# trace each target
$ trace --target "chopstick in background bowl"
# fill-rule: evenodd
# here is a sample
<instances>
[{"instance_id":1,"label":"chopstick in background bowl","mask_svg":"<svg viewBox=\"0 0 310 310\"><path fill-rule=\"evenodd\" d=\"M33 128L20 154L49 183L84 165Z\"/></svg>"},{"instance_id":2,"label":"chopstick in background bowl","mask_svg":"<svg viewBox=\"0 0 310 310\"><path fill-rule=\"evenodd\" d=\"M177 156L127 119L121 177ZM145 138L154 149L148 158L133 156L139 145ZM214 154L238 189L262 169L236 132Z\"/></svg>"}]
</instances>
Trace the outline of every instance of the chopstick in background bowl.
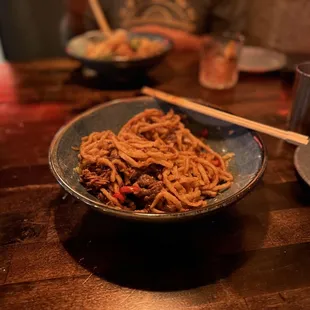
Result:
<instances>
[{"instance_id":1,"label":"chopstick in background bowl","mask_svg":"<svg viewBox=\"0 0 310 310\"><path fill-rule=\"evenodd\" d=\"M111 36L112 32L112 31L102 10L98 2L98 0L89 0L89 4L91 9L93 13L97 23L100 29L107 37Z\"/></svg>"}]
</instances>

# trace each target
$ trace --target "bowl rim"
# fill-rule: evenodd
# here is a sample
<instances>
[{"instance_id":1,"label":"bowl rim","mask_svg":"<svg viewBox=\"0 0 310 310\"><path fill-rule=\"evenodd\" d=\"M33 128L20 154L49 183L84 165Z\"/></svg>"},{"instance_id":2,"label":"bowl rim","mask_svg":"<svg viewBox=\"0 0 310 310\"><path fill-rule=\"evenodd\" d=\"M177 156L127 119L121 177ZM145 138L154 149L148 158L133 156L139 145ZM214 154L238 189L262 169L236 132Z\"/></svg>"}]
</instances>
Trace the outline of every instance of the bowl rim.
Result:
<instances>
[{"instance_id":1,"label":"bowl rim","mask_svg":"<svg viewBox=\"0 0 310 310\"><path fill-rule=\"evenodd\" d=\"M143 36L143 35L147 36L150 35L155 36L164 40L168 41L167 47L161 52L157 54L153 55L149 57L130 59L122 59L118 58L118 59L114 58L105 60L103 59L98 60L85 57L77 55L74 53L70 52L70 50L69 46L72 41L78 38L82 38L92 33L97 33L100 31L96 30L92 30L83 33L79 35L72 37L67 43L65 49L67 55L72 58L81 61L85 62L85 61L94 63L99 64L131 64L140 63L143 61L148 61L156 58L165 56L167 54L173 49L174 45L172 40L168 37L160 34L148 32L138 32L130 31L130 33L139 35Z\"/></svg>"},{"instance_id":2,"label":"bowl rim","mask_svg":"<svg viewBox=\"0 0 310 310\"><path fill-rule=\"evenodd\" d=\"M258 182L264 174L267 164L267 150L265 145L259 134L252 130L249 130L261 148L262 154L262 162L261 166L249 184L234 194L221 201L215 203L210 207L201 208L184 212L174 213L155 214L151 213L139 213L131 211L114 209L101 202L98 200L96 201L89 198L80 193L69 185L60 175L57 170L60 169L57 158L57 153L59 142L66 131L75 123L86 116L100 109L114 105L121 104L128 104L135 100L143 101L155 98L147 96L140 96L138 97L116 99L106 103L103 103L80 114L75 117L57 131L50 145L48 158L50 169L59 184L74 197L88 205L92 208L104 214L108 214L128 219L155 220L174 220L178 219L191 218L218 210L238 201L246 195Z\"/></svg>"},{"instance_id":3,"label":"bowl rim","mask_svg":"<svg viewBox=\"0 0 310 310\"><path fill-rule=\"evenodd\" d=\"M310 180L306 173L305 173L301 163L300 154L305 148L310 147L307 145L305 146L298 146L295 151L294 156L294 164L296 169L298 173L304 181L306 183L310 186Z\"/></svg>"}]
</instances>

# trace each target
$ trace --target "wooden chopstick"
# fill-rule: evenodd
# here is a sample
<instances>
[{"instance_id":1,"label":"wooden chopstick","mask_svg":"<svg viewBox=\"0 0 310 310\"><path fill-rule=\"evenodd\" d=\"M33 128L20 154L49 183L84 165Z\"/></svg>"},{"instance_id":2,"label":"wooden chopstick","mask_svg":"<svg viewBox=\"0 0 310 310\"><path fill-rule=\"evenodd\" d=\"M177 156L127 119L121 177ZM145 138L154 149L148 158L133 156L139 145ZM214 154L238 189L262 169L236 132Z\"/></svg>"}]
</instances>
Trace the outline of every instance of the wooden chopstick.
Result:
<instances>
[{"instance_id":1,"label":"wooden chopstick","mask_svg":"<svg viewBox=\"0 0 310 310\"><path fill-rule=\"evenodd\" d=\"M174 96L164 92L160 91L147 87L143 87L141 91L143 94L163 100L177 106L198 112L202 114L206 115L228 122L250 129L270 135L277 138L282 139L290 143L297 145L307 145L309 141L309 137L304 135L289 131L286 131L253 121L237 116L208 107L200 104L195 103L187 99L180 97Z\"/></svg>"},{"instance_id":2,"label":"wooden chopstick","mask_svg":"<svg viewBox=\"0 0 310 310\"><path fill-rule=\"evenodd\" d=\"M98 24L101 30L106 36L110 36L112 33L111 29L103 12L98 2L98 0L89 0L89 4L95 17L96 21Z\"/></svg>"}]
</instances>

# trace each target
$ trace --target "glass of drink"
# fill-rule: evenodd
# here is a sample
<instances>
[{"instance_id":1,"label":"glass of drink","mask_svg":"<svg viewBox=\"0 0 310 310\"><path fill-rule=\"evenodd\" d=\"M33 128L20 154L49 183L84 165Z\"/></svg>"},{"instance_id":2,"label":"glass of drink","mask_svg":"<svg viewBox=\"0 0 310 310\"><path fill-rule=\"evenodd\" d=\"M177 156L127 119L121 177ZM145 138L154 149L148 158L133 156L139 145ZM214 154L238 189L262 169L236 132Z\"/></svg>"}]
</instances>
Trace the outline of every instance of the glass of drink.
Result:
<instances>
[{"instance_id":1,"label":"glass of drink","mask_svg":"<svg viewBox=\"0 0 310 310\"><path fill-rule=\"evenodd\" d=\"M306 62L300 64L296 66L296 72L294 88L294 98L290 115L289 122L289 130L308 135L310 135L310 62Z\"/></svg>"},{"instance_id":2,"label":"glass of drink","mask_svg":"<svg viewBox=\"0 0 310 310\"><path fill-rule=\"evenodd\" d=\"M201 53L199 76L199 81L202 86L213 89L228 89L234 87L238 80L238 62L242 45L243 47L244 38L241 34L226 33L212 36L204 42Z\"/></svg>"}]
</instances>

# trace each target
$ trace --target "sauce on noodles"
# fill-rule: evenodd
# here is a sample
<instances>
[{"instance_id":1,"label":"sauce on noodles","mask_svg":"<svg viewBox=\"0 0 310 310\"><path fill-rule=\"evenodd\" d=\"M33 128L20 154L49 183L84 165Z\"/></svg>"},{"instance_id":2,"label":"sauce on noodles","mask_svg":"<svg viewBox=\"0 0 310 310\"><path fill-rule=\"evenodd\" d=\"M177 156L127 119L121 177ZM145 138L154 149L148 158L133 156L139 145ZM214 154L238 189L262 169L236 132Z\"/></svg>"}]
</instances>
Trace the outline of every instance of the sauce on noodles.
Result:
<instances>
[{"instance_id":1,"label":"sauce on noodles","mask_svg":"<svg viewBox=\"0 0 310 310\"><path fill-rule=\"evenodd\" d=\"M215 197L222 191L228 189L233 181L233 176L227 169L228 162L232 155L228 154L222 157L190 132L181 121L181 117L172 111L165 114L161 111L156 109L149 109L131 118L116 136L112 131L94 132L88 136L82 138L82 142L80 147L78 171L81 183L92 193L109 206L117 209L130 210L137 212L154 213L166 213L186 211L207 206L207 198Z\"/></svg>"}]
</instances>

